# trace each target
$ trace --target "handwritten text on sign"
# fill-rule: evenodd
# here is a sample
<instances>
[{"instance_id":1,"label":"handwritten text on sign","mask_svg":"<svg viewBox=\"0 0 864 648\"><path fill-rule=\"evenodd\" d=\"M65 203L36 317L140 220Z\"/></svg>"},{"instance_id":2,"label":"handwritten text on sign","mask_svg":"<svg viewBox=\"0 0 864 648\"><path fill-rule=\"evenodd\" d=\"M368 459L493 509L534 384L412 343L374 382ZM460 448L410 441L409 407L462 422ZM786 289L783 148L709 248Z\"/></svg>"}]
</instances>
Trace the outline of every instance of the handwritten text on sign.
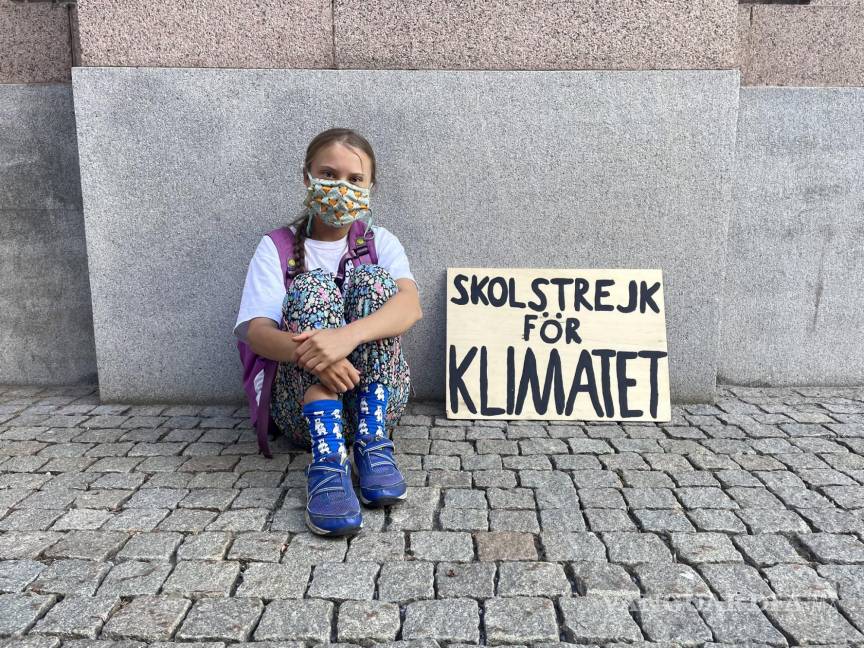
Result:
<instances>
[{"instance_id":1,"label":"handwritten text on sign","mask_svg":"<svg viewBox=\"0 0 864 648\"><path fill-rule=\"evenodd\" d=\"M661 270L623 269L448 268L447 310L446 407L448 418L563 419L592 420L640 420L669 421L670 413L665 317Z\"/></svg>"}]
</instances>

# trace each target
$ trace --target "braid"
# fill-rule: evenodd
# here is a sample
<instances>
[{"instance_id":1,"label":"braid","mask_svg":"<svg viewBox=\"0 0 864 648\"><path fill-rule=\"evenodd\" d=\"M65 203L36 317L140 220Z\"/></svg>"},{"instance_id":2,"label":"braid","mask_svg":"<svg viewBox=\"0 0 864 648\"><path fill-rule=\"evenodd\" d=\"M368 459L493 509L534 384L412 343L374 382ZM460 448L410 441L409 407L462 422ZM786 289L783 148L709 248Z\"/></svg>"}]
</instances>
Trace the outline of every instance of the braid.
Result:
<instances>
[{"instance_id":1,"label":"braid","mask_svg":"<svg viewBox=\"0 0 864 648\"><path fill-rule=\"evenodd\" d=\"M305 215L302 215L290 224L295 226L293 258L296 263L294 273L295 275L306 271L305 262L305 249L306 229L305 224L307 219Z\"/></svg>"}]
</instances>

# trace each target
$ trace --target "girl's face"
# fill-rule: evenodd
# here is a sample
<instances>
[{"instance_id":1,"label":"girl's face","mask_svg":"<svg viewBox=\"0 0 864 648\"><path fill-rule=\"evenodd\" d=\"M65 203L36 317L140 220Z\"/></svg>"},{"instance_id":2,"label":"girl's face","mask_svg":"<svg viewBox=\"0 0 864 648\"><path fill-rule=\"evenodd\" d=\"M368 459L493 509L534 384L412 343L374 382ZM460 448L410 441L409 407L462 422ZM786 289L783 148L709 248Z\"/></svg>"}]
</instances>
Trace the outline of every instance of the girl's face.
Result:
<instances>
[{"instance_id":1,"label":"girl's face","mask_svg":"<svg viewBox=\"0 0 864 648\"><path fill-rule=\"evenodd\" d=\"M340 142L335 142L320 151L313 160L309 172L314 177L329 180L344 180L361 187L371 187L371 159L362 151L346 145ZM310 183L304 172L303 177L304 185L308 187Z\"/></svg>"}]
</instances>

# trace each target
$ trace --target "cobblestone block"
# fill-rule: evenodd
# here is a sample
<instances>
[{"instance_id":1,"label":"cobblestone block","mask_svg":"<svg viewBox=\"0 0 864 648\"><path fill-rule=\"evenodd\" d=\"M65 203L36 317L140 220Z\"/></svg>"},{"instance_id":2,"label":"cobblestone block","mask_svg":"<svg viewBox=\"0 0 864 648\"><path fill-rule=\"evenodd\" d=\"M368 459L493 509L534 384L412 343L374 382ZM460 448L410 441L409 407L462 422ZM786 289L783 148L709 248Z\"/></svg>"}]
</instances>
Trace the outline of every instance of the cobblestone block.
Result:
<instances>
[{"instance_id":1,"label":"cobblestone block","mask_svg":"<svg viewBox=\"0 0 864 648\"><path fill-rule=\"evenodd\" d=\"M171 638L185 616L192 603L185 598L173 596L143 596L134 598L124 607L111 616L103 628L99 638L117 640L165 641Z\"/></svg>"},{"instance_id":2,"label":"cobblestone block","mask_svg":"<svg viewBox=\"0 0 864 648\"><path fill-rule=\"evenodd\" d=\"M696 571L687 565L674 563L644 563L633 566L633 574L643 590L645 597L650 598L687 600L699 598L713 598L712 592Z\"/></svg>"},{"instance_id":3,"label":"cobblestone block","mask_svg":"<svg viewBox=\"0 0 864 648\"><path fill-rule=\"evenodd\" d=\"M346 642L363 645L369 642L383 642L395 640L400 628L400 614L398 605L379 601L344 601L339 606L337 617L337 637L339 642Z\"/></svg>"},{"instance_id":4,"label":"cobblestone block","mask_svg":"<svg viewBox=\"0 0 864 648\"><path fill-rule=\"evenodd\" d=\"M632 532L622 533L605 533L602 538L608 549L609 561L629 565L645 562L672 562L672 557L668 548L658 536L653 534Z\"/></svg>"},{"instance_id":5,"label":"cobblestone block","mask_svg":"<svg viewBox=\"0 0 864 648\"><path fill-rule=\"evenodd\" d=\"M45 595L27 592L22 594L14 593L0 594L0 636L18 636L22 635L32 628L38 618L51 608L57 598L56 594Z\"/></svg>"},{"instance_id":6,"label":"cobblestone block","mask_svg":"<svg viewBox=\"0 0 864 648\"><path fill-rule=\"evenodd\" d=\"M775 598L773 591L754 567L741 563L735 564L704 564L697 567L709 585L723 601L757 602Z\"/></svg>"},{"instance_id":7,"label":"cobblestone block","mask_svg":"<svg viewBox=\"0 0 864 648\"><path fill-rule=\"evenodd\" d=\"M151 562L132 560L127 560L114 565L99 587L97 594L104 596L124 596L153 595L157 594L173 568L172 564L165 562Z\"/></svg>"},{"instance_id":8,"label":"cobblestone block","mask_svg":"<svg viewBox=\"0 0 864 648\"><path fill-rule=\"evenodd\" d=\"M533 535L528 533L510 532L480 532L473 534L477 546L478 560L483 561L514 560L536 560L538 557Z\"/></svg>"},{"instance_id":9,"label":"cobblestone block","mask_svg":"<svg viewBox=\"0 0 864 648\"><path fill-rule=\"evenodd\" d=\"M183 561L177 564L174 570L165 582L161 591L166 594L176 594L191 597L228 596L239 578L240 566L238 562Z\"/></svg>"},{"instance_id":10,"label":"cobblestone block","mask_svg":"<svg viewBox=\"0 0 864 648\"><path fill-rule=\"evenodd\" d=\"M763 610L770 620L797 644L816 644L835 643L843 644L860 641L864 638L835 608L824 602L788 601L769 601L763 604Z\"/></svg>"},{"instance_id":11,"label":"cobblestone block","mask_svg":"<svg viewBox=\"0 0 864 648\"><path fill-rule=\"evenodd\" d=\"M355 563L319 563L314 568L307 596L330 599L335 601L350 600L372 600L375 589L375 579L380 568L376 563L366 562Z\"/></svg>"},{"instance_id":12,"label":"cobblestone block","mask_svg":"<svg viewBox=\"0 0 864 648\"><path fill-rule=\"evenodd\" d=\"M0 592L5 593L15 593L23 591L26 586L39 576L40 573L45 569L46 565L38 561L27 559L15 560L0 561Z\"/></svg>"},{"instance_id":13,"label":"cobblestone block","mask_svg":"<svg viewBox=\"0 0 864 648\"><path fill-rule=\"evenodd\" d=\"M231 598L198 600L193 606L176 634L176 638L182 641L204 642L209 641L247 641L264 608L263 604L257 599Z\"/></svg>"},{"instance_id":14,"label":"cobblestone block","mask_svg":"<svg viewBox=\"0 0 864 648\"><path fill-rule=\"evenodd\" d=\"M535 597L514 597L510 598L491 598L485 601L484 612L484 624L487 645L504 645L524 642L535 645L541 642L553 642L559 639L558 625L553 604L549 599Z\"/></svg>"},{"instance_id":15,"label":"cobblestone block","mask_svg":"<svg viewBox=\"0 0 864 648\"><path fill-rule=\"evenodd\" d=\"M431 562L411 561L405 562L393 562L382 565L378 579L378 599L384 601L390 601L406 603L417 600L435 598L433 571L435 566Z\"/></svg>"},{"instance_id":16,"label":"cobblestone block","mask_svg":"<svg viewBox=\"0 0 864 648\"><path fill-rule=\"evenodd\" d=\"M224 558L228 549L233 541L231 534L224 532L203 532L203 533L186 536L182 544L177 550L177 560L220 560Z\"/></svg>"},{"instance_id":17,"label":"cobblestone block","mask_svg":"<svg viewBox=\"0 0 864 648\"><path fill-rule=\"evenodd\" d=\"M125 560L160 561L169 561L177 548L183 541L183 535L175 532L147 532L133 535L117 554L117 558Z\"/></svg>"},{"instance_id":18,"label":"cobblestone block","mask_svg":"<svg viewBox=\"0 0 864 648\"><path fill-rule=\"evenodd\" d=\"M293 537L282 557L282 563L300 566L313 565L325 562L339 562L343 560L347 551L347 540L343 538L330 538L308 533L303 533Z\"/></svg>"},{"instance_id":19,"label":"cobblestone block","mask_svg":"<svg viewBox=\"0 0 864 648\"><path fill-rule=\"evenodd\" d=\"M818 575L828 580L835 586L839 596L842 599L864 598L864 566L852 565L820 565L816 567Z\"/></svg>"},{"instance_id":20,"label":"cobblestone block","mask_svg":"<svg viewBox=\"0 0 864 648\"><path fill-rule=\"evenodd\" d=\"M554 561L598 561L603 562L607 561L606 547L594 533L543 532L539 536L547 560Z\"/></svg>"},{"instance_id":21,"label":"cobblestone block","mask_svg":"<svg viewBox=\"0 0 864 648\"><path fill-rule=\"evenodd\" d=\"M332 602L319 599L304 599L302 600L274 600L267 604L253 635L255 641L273 641L290 640L321 643L329 643L331 634L331 625L335 607Z\"/></svg>"},{"instance_id":22,"label":"cobblestone block","mask_svg":"<svg viewBox=\"0 0 864 648\"><path fill-rule=\"evenodd\" d=\"M460 532L432 531L417 531L410 533L410 552L416 560L441 561L449 560L454 561L469 561L474 559L474 549L470 533Z\"/></svg>"},{"instance_id":23,"label":"cobblestone block","mask_svg":"<svg viewBox=\"0 0 864 648\"><path fill-rule=\"evenodd\" d=\"M691 603L687 602L655 601L641 598L636 604L635 615L645 635L649 640L662 642L668 641L680 646L691 646L714 640L711 631L705 624Z\"/></svg>"},{"instance_id":24,"label":"cobblestone block","mask_svg":"<svg viewBox=\"0 0 864 648\"><path fill-rule=\"evenodd\" d=\"M809 566L797 564L785 564L767 568L763 570L778 598L791 599L833 600L837 598L836 590L830 582L822 578Z\"/></svg>"},{"instance_id":25,"label":"cobblestone block","mask_svg":"<svg viewBox=\"0 0 864 648\"><path fill-rule=\"evenodd\" d=\"M578 643L596 642L601 643L616 641L630 642L643 640L643 636L639 627L630 615L627 601L605 597L580 597L560 600L560 606L562 611L564 632L568 640Z\"/></svg>"},{"instance_id":26,"label":"cobblestone block","mask_svg":"<svg viewBox=\"0 0 864 648\"><path fill-rule=\"evenodd\" d=\"M681 560L689 563L724 562L733 562L743 560L741 555L735 548L728 536L720 533L672 533L671 538L673 549Z\"/></svg>"},{"instance_id":27,"label":"cobblestone block","mask_svg":"<svg viewBox=\"0 0 864 648\"><path fill-rule=\"evenodd\" d=\"M498 569L499 573L497 595L502 596L570 596L573 591L561 565L534 561L519 561L517 562L500 562Z\"/></svg>"},{"instance_id":28,"label":"cobblestone block","mask_svg":"<svg viewBox=\"0 0 864 648\"><path fill-rule=\"evenodd\" d=\"M36 579L28 586L28 590L39 593L54 593L66 595L85 595L92 596L102 580L111 568L111 563L74 559L63 559L54 561L43 570Z\"/></svg>"},{"instance_id":29,"label":"cobblestone block","mask_svg":"<svg viewBox=\"0 0 864 648\"><path fill-rule=\"evenodd\" d=\"M579 595L589 597L609 597L627 599L635 599L640 597L639 587L635 584L628 573L619 565L602 562L573 562L569 564Z\"/></svg>"},{"instance_id":30,"label":"cobblestone block","mask_svg":"<svg viewBox=\"0 0 864 648\"><path fill-rule=\"evenodd\" d=\"M242 573L242 581L236 588L235 596L265 599L302 598L307 588L312 567L307 565L260 563L253 563L246 566Z\"/></svg>"},{"instance_id":31,"label":"cobblestone block","mask_svg":"<svg viewBox=\"0 0 864 648\"><path fill-rule=\"evenodd\" d=\"M733 541L748 561L762 567L783 563L806 563L805 559L798 553L785 537L772 534L765 534L756 536L736 536Z\"/></svg>"},{"instance_id":32,"label":"cobblestone block","mask_svg":"<svg viewBox=\"0 0 864 648\"><path fill-rule=\"evenodd\" d=\"M470 563L442 562L437 564L435 572L435 581L438 598L474 598L481 599L490 598L495 595L495 581L496 565L489 563Z\"/></svg>"},{"instance_id":33,"label":"cobblestone block","mask_svg":"<svg viewBox=\"0 0 864 648\"><path fill-rule=\"evenodd\" d=\"M402 640L423 639L433 639L437 641L475 643L479 642L479 607L474 599L444 599L442 600L416 601L407 605L402 630Z\"/></svg>"},{"instance_id":34,"label":"cobblestone block","mask_svg":"<svg viewBox=\"0 0 864 648\"><path fill-rule=\"evenodd\" d=\"M799 540L815 557L821 563L838 563L845 564L864 563L864 545L856 538L850 535L819 533L803 533L798 535Z\"/></svg>"},{"instance_id":35,"label":"cobblestone block","mask_svg":"<svg viewBox=\"0 0 864 648\"><path fill-rule=\"evenodd\" d=\"M37 634L57 635L63 637L82 637L88 639L95 639L113 611L119 607L120 599L114 596L68 596L52 607L49 611L33 628L30 632Z\"/></svg>"}]
</instances>

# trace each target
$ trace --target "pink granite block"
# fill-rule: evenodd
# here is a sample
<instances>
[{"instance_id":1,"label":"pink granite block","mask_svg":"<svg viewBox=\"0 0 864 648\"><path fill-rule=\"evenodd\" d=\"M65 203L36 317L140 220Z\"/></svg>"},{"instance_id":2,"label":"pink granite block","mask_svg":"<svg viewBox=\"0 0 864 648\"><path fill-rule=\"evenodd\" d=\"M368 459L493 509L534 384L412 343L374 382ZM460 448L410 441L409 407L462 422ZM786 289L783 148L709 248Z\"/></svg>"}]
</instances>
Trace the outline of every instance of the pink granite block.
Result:
<instances>
[{"instance_id":1,"label":"pink granite block","mask_svg":"<svg viewBox=\"0 0 864 648\"><path fill-rule=\"evenodd\" d=\"M182 2L171 0L79 0L77 13L81 66L218 67L235 68L330 68L333 63L331 0L258 0L254 2L215 0L198 0Z\"/></svg>"},{"instance_id":2,"label":"pink granite block","mask_svg":"<svg viewBox=\"0 0 864 648\"><path fill-rule=\"evenodd\" d=\"M750 22L740 24L748 33L740 38L748 43L748 51L742 59L742 85L817 86L864 86L864 3L857 0L834 0L837 4L828 4L828 0L822 0L821 4L813 6L752 5Z\"/></svg>"},{"instance_id":3,"label":"pink granite block","mask_svg":"<svg viewBox=\"0 0 864 648\"><path fill-rule=\"evenodd\" d=\"M594 0L565 0L477 1L431 0L427 2L405 2L401 0L337 0L334 6L336 63L338 68L463 69L727 69L736 67L738 1L734 0L645 0L638 2L598 2Z\"/></svg>"},{"instance_id":4,"label":"pink granite block","mask_svg":"<svg viewBox=\"0 0 864 648\"><path fill-rule=\"evenodd\" d=\"M70 81L71 51L69 9L61 5L54 6L50 3L19 4L5 0L0 3L0 83L30 83Z\"/></svg>"}]
</instances>

